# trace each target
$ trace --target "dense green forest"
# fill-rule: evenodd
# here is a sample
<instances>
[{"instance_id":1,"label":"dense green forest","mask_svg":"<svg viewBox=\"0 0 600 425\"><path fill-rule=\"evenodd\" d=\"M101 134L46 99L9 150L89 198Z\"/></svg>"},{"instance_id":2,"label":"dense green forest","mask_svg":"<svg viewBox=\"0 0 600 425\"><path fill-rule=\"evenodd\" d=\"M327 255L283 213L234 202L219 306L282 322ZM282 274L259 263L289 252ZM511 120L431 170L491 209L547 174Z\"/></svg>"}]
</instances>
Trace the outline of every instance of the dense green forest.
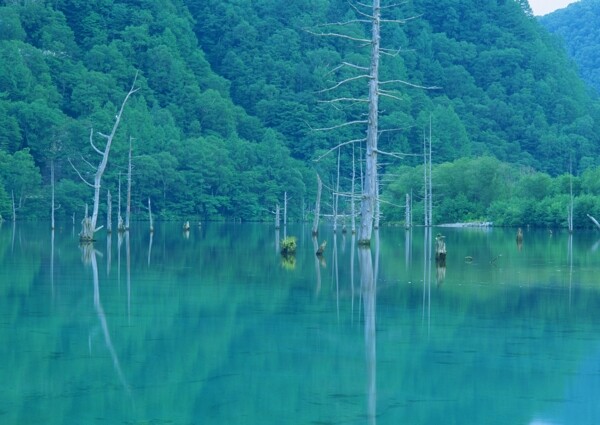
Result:
<instances>
[{"instance_id":1,"label":"dense green forest","mask_svg":"<svg viewBox=\"0 0 600 425\"><path fill-rule=\"evenodd\" d=\"M316 170L325 182L325 209L335 186L337 153L323 154L342 143L340 191L350 191L353 157L359 177L362 153L360 141L365 127L339 125L361 120L366 108L360 101L332 104L332 98L364 98L368 82L353 78L354 71L368 65L368 48L350 39L368 35L369 28L359 7L340 0L301 0L290 3L279 0L234 1L210 0L61 0L29 2L3 0L0 11L0 214L9 216L14 195L18 218L47 218L50 213L50 163L55 163L56 195L61 217L81 216L93 193L70 163L82 173L100 159L89 142L90 129L107 133L137 70L139 90L128 103L102 186L115 196L127 170L128 142L133 139L133 179L132 198L134 217L144 217L147 197L160 218L270 220L271 212L287 191L291 219L303 219L314 201ZM533 16L526 1L506 0L414 0L386 9L381 42L386 49L381 62L382 80L391 82L380 102L380 150L394 155L380 155L381 193L386 202L384 221L401 217L405 191L422 192L422 182L417 177L430 119L433 149L435 222L487 219L510 225L532 221L527 205L513 203L518 192L527 200L527 180L544 181L548 189L541 201L559 205L553 217L540 222L549 225L562 224L565 173L572 169L580 203L579 216L600 212L593 197L598 194L583 181L600 166L600 103L581 79L558 38L548 33ZM324 36L329 30L346 38ZM349 211L346 197L341 210ZM337 90L327 90L346 80Z\"/></svg>"},{"instance_id":2,"label":"dense green forest","mask_svg":"<svg viewBox=\"0 0 600 425\"><path fill-rule=\"evenodd\" d=\"M600 93L600 28L598 24L600 20L600 0L581 0L564 8L540 18L540 23L551 32L558 35L563 39L568 52L577 65L582 78Z\"/></svg>"}]
</instances>

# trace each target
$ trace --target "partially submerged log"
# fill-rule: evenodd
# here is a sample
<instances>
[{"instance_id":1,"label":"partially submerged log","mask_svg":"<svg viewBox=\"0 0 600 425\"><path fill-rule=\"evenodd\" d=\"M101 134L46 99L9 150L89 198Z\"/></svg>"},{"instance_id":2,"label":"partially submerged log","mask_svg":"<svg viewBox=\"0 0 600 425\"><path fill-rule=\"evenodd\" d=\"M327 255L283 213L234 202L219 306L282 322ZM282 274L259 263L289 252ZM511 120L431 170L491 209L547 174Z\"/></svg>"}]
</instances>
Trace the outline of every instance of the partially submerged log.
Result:
<instances>
[{"instance_id":1,"label":"partially submerged log","mask_svg":"<svg viewBox=\"0 0 600 425\"><path fill-rule=\"evenodd\" d=\"M190 229L190 225L189 221L186 221L183 225L183 231L189 231Z\"/></svg>"},{"instance_id":2,"label":"partially submerged log","mask_svg":"<svg viewBox=\"0 0 600 425\"><path fill-rule=\"evenodd\" d=\"M588 214L586 214L593 222L600 230L600 223L592 216Z\"/></svg>"}]
</instances>

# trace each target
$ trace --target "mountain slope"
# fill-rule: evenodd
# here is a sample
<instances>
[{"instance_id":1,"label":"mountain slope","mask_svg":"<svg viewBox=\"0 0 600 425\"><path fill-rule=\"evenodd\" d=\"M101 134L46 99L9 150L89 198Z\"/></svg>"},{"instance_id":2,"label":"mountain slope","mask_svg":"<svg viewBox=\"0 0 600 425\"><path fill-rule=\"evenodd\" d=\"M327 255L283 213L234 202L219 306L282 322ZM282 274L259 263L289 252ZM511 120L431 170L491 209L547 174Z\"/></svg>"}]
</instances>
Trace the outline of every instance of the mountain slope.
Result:
<instances>
[{"instance_id":1,"label":"mountain slope","mask_svg":"<svg viewBox=\"0 0 600 425\"><path fill-rule=\"evenodd\" d=\"M385 24L382 37L384 46L401 50L400 56L383 58L381 71L386 79L401 79L418 85L442 87L438 90L420 90L402 85L393 88L402 102L382 99L382 122L390 128L405 128L403 132L387 133L381 136L382 149L414 155L421 151L423 129L433 115L435 161L442 162L468 155L492 154L502 160L529 166L554 174L565 172L570 157L574 159L577 169L581 170L595 164L599 152L598 102L590 97L563 49L532 17L526 3L513 1L482 1L416 0L400 7L384 10L391 19L413 18L403 25ZM280 1L266 0L249 2L208 0L187 3L196 21L195 31L213 69L231 81L232 98L246 109L285 135L289 147L296 157L307 160L340 142L362 136L364 129L329 135L311 131L311 127L328 127L360 117L364 110L356 106L335 109L319 103L329 98L320 91L348 77L349 73L331 73L343 62L367 65L366 49L350 41L313 35L326 23L361 20L360 11L341 1L300 0L284 8ZM348 85L338 96L359 97L366 92L366 82ZM368 33L368 27L360 23L344 26L340 31L361 37Z\"/></svg>"},{"instance_id":2,"label":"mountain slope","mask_svg":"<svg viewBox=\"0 0 600 425\"><path fill-rule=\"evenodd\" d=\"M564 9L561 9L540 18L540 23L551 32L560 36L563 40L570 55L577 64L582 78L600 93L600 0L582 0Z\"/></svg>"},{"instance_id":3,"label":"mountain slope","mask_svg":"<svg viewBox=\"0 0 600 425\"><path fill-rule=\"evenodd\" d=\"M185 6L177 0L171 1L95 1L63 0L54 2L17 2L0 7L0 50L3 60L0 66L0 109L3 122L0 131L0 153L9 159L19 152L26 152L32 157L44 180L49 183L50 162L56 162L57 195L62 206L60 214L80 213L91 195L69 164L73 162L85 177L89 169L85 162L96 163L98 157L88 142L90 128L107 133L125 93L138 69L140 90L129 102L113 150L103 187L117 193L119 173L125 174L129 137L134 139L133 209L141 215L148 196L153 199L154 212L165 218L174 217L231 218L255 219L265 217L286 191L294 193L294 202L299 204L305 192L304 176L306 169L300 162L292 160L280 134L270 130L233 103L229 95L229 82L212 71L191 29L193 24ZM2 169L0 179L6 193L16 193L23 215L47 215L49 208L27 200L40 198L47 202L49 193L23 179L14 182L9 169ZM103 138L96 136L96 144L101 144ZM5 201L2 213L7 214Z\"/></svg>"}]
</instances>

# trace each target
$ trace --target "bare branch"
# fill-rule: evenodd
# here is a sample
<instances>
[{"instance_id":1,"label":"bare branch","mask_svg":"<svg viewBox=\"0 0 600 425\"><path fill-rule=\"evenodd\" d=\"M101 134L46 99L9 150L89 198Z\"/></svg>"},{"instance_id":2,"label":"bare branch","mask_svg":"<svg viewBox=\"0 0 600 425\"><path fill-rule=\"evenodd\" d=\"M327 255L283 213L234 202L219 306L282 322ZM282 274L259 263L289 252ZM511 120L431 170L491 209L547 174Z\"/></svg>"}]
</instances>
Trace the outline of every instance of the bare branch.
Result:
<instances>
[{"instance_id":1,"label":"bare branch","mask_svg":"<svg viewBox=\"0 0 600 425\"><path fill-rule=\"evenodd\" d=\"M94 185L89 183L80 173L77 169L73 164L70 158L68 158L68 162L70 163L72 167L84 183L91 187L94 187Z\"/></svg>"},{"instance_id":2,"label":"bare branch","mask_svg":"<svg viewBox=\"0 0 600 425\"><path fill-rule=\"evenodd\" d=\"M372 21L368 20L354 19L356 20L352 20L341 22L336 22L320 24L316 25L316 27L340 26L344 26L353 24L358 23L369 23Z\"/></svg>"},{"instance_id":3,"label":"bare branch","mask_svg":"<svg viewBox=\"0 0 600 425\"><path fill-rule=\"evenodd\" d=\"M441 89L441 87L433 86L424 86L408 82L404 80L388 80L386 81L379 81L379 85L394 84L400 84L405 85L411 87L423 89L432 90Z\"/></svg>"},{"instance_id":4,"label":"bare branch","mask_svg":"<svg viewBox=\"0 0 600 425\"><path fill-rule=\"evenodd\" d=\"M396 50L381 48L380 49L380 53L389 57L397 57L402 51L402 49L400 48Z\"/></svg>"},{"instance_id":5,"label":"bare branch","mask_svg":"<svg viewBox=\"0 0 600 425\"><path fill-rule=\"evenodd\" d=\"M388 97L397 100L402 101L403 99L399 97L388 93L383 91L378 91L379 95L383 97Z\"/></svg>"},{"instance_id":6,"label":"bare branch","mask_svg":"<svg viewBox=\"0 0 600 425\"><path fill-rule=\"evenodd\" d=\"M346 62L343 62L342 65L346 65L346 66L361 70L368 71L369 69L370 68L361 66Z\"/></svg>"},{"instance_id":7,"label":"bare branch","mask_svg":"<svg viewBox=\"0 0 600 425\"><path fill-rule=\"evenodd\" d=\"M419 15L417 15L402 19L394 20L396 19L381 19L381 22L384 23L394 23L405 24L410 21L421 18L423 15L421 14Z\"/></svg>"},{"instance_id":8,"label":"bare branch","mask_svg":"<svg viewBox=\"0 0 600 425\"><path fill-rule=\"evenodd\" d=\"M352 121L343 123L338 125L326 128L312 128L308 122L307 124L311 130L316 131L327 131L336 129L356 124L367 124L369 120L355 120L357 121Z\"/></svg>"},{"instance_id":9,"label":"bare branch","mask_svg":"<svg viewBox=\"0 0 600 425\"><path fill-rule=\"evenodd\" d=\"M357 13L365 17L369 18L370 22L371 21L375 18L373 16L366 13L357 8L355 5L349 2L350 7ZM372 9L372 6L363 4L359 2L356 2L356 4L357 4L368 9Z\"/></svg>"},{"instance_id":10,"label":"bare branch","mask_svg":"<svg viewBox=\"0 0 600 425\"><path fill-rule=\"evenodd\" d=\"M380 154L388 156L399 159L405 159L406 156L409 156L409 154L398 153L381 151L381 150L378 149L374 151ZM415 156L411 154L410 156Z\"/></svg>"},{"instance_id":11,"label":"bare branch","mask_svg":"<svg viewBox=\"0 0 600 425\"><path fill-rule=\"evenodd\" d=\"M380 7L382 10L387 9L393 8L405 5L409 4L408 3L408 1L405 1L403 2Z\"/></svg>"},{"instance_id":12,"label":"bare branch","mask_svg":"<svg viewBox=\"0 0 600 425\"><path fill-rule=\"evenodd\" d=\"M90 133L90 135L89 140L92 147L98 154L103 155L103 152L96 147L93 142L93 128L91 128Z\"/></svg>"},{"instance_id":13,"label":"bare branch","mask_svg":"<svg viewBox=\"0 0 600 425\"><path fill-rule=\"evenodd\" d=\"M329 154L335 150L338 149L343 146L350 144L361 142L366 140L366 138L361 138L363 139L356 139L348 141L341 143L330 149L322 155L313 161L317 162L321 160L321 159Z\"/></svg>"},{"instance_id":14,"label":"bare branch","mask_svg":"<svg viewBox=\"0 0 600 425\"><path fill-rule=\"evenodd\" d=\"M369 102L369 100L365 98L349 98L343 97L345 98L339 98L328 100L321 100L317 102L324 103L346 102L344 101L352 102Z\"/></svg>"},{"instance_id":15,"label":"bare branch","mask_svg":"<svg viewBox=\"0 0 600 425\"><path fill-rule=\"evenodd\" d=\"M97 168L93 165L82 156L84 155L80 155L81 158L83 162L84 162L91 168L95 170Z\"/></svg>"},{"instance_id":16,"label":"bare branch","mask_svg":"<svg viewBox=\"0 0 600 425\"><path fill-rule=\"evenodd\" d=\"M367 39L365 39L349 36L343 34L335 33L320 33L307 30L309 33L317 36L332 37L336 37L364 43L370 43L371 41Z\"/></svg>"},{"instance_id":17,"label":"bare branch","mask_svg":"<svg viewBox=\"0 0 600 425\"><path fill-rule=\"evenodd\" d=\"M323 93L325 92L334 90L344 84L353 81L365 78L370 78L370 76L366 74L364 74L357 76L348 78L339 82L335 85L331 87L319 91L316 93Z\"/></svg>"},{"instance_id":18,"label":"bare branch","mask_svg":"<svg viewBox=\"0 0 600 425\"><path fill-rule=\"evenodd\" d=\"M409 127L404 127L385 129L379 130L378 133L380 135L384 133L391 132L400 131L404 131L409 128L411 128L414 126L407 126ZM420 153L419 155L421 155Z\"/></svg>"}]
</instances>

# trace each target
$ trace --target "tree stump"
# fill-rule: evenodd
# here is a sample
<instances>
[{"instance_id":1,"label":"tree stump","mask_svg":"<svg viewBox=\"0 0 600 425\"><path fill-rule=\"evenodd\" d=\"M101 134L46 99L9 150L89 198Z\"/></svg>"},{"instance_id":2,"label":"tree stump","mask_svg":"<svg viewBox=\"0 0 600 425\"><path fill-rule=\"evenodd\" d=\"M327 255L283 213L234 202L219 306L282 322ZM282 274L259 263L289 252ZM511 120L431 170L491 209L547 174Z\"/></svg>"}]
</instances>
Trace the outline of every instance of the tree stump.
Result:
<instances>
[{"instance_id":1,"label":"tree stump","mask_svg":"<svg viewBox=\"0 0 600 425\"><path fill-rule=\"evenodd\" d=\"M319 247L316 252L316 255L319 257L321 257L324 253L325 248L327 244L327 241L324 241Z\"/></svg>"},{"instance_id":2,"label":"tree stump","mask_svg":"<svg viewBox=\"0 0 600 425\"><path fill-rule=\"evenodd\" d=\"M446 251L445 238L443 235L439 234L436 236L435 243L435 259L437 264L443 266L445 265L446 259Z\"/></svg>"}]
</instances>

